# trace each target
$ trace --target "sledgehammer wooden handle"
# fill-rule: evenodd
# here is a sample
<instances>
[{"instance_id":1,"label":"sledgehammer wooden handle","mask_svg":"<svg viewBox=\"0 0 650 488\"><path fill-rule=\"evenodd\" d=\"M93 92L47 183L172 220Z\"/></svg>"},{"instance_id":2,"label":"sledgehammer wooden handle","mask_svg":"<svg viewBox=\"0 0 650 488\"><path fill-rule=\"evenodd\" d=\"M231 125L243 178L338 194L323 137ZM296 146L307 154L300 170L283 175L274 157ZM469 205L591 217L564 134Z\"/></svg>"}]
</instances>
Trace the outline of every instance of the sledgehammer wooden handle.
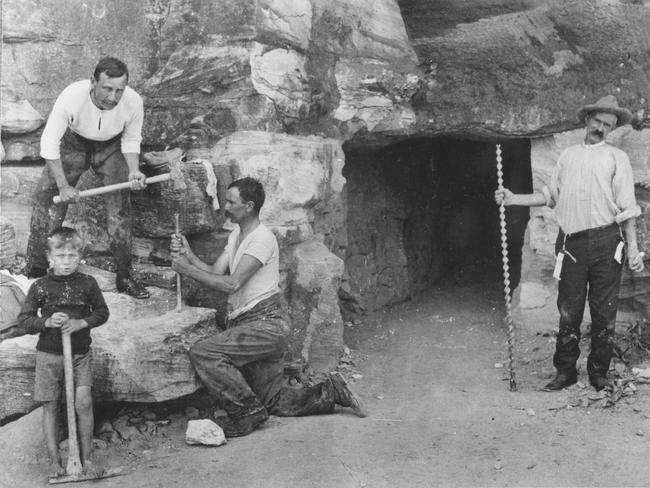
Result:
<instances>
[{"instance_id":1,"label":"sledgehammer wooden handle","mask_svg":"<svg viewBox=\"0 0 650 488\"><path fill-rule=\"evenodd\" d=\"M80 458L80 453L77 434L77 429L75 405L75 394L74 379L73 360L70 333L61 334L63 349L66 404L67 412L68 434L68 457L66 471L66 475L79 475L82 471L82 464Z\"/></svg>"},{"instance_id":2,"label":"sledgehammer wooden handle","mask_svg":"<svg viewBox=\"0 0 650 488\"><path fill-rule=\"evenodd\" d=\"M119 190L130 188L132 182L128 181L128 182L119 183L86 190L79 192L79 198L104 194ZM146 184L155 183L169 180L171 177L171 173L164 173L146 179L144 180ZM53 197L53 202L56 204L61 203L61 199L59 195Z\"/></svg>"}]
</instances>

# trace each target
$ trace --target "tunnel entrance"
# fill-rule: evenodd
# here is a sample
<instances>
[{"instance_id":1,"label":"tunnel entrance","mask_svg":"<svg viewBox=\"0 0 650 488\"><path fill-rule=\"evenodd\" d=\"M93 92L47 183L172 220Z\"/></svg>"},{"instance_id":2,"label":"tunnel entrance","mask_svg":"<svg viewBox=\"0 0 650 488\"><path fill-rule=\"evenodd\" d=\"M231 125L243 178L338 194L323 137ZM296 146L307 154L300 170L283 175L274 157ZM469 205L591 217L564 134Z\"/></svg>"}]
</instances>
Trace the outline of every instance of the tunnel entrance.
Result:
<instances>
[{"instance_id":1,"label":"tunnel entrance","mask_svg":"<svg viewBox=\"0 0 650 488\"><path fill-rule=\"evenodd\" d=\"M347 219L348 241L346 264L352 293L360 298L365 307L372 310L408 299L431 287L478 282L499 286L502 281L502 262L498 206L494 203L493 194L497 185L495 143L445 137L411 139L378 149L359 147L346 147L346 164L343 172L347 182ZM529 139L501 141L505 186L517 193L532 192L532 181ZM529 212L526 207L509 207L506 211L510 262L511 288L516 287L520 279L521 253Z\"/></svg>"}]
</instances>

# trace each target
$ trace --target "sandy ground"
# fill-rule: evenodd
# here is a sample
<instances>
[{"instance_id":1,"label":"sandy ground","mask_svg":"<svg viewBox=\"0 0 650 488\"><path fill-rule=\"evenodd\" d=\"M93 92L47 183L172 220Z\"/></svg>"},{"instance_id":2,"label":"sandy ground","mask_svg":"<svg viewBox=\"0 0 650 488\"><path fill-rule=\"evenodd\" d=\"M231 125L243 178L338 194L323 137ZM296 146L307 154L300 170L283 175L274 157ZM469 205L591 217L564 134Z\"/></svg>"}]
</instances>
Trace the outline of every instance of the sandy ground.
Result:
<instances>
[{"instance_id":1,"label":"sandy ground","mask_svg":"<svg viewBox=\"0 0 650 488\"><path fill-rule=\"evenodd\" d=\"M498 283L432 290L416 300L363 318L362 323L345 328L353 365L347 372L360 374L352 385L370 410L369 418L360 419L345 411L333 415L302 418L272 418L262 429L247 437L231 440L222 447L197 447L184 444L185 417L172 415L171 424L143 441L103 446L96 453L109 464L127 468L123 476L73 486L141 488L188 486L193 488L238 487L292 488L321 487L358 488L456 486L468 487L541 486L650 486L650 384L635 384L638 389L615 402L597 395L588 385L584 365L581 369L581 383L559 393L544 393L538 389L552 377L553 338L525 331L518 332L516 352L517 392L509 391L501 291ZM38 411L0 429L0 486L14 488L47 486Z\"/></svg>"}]
</instances>

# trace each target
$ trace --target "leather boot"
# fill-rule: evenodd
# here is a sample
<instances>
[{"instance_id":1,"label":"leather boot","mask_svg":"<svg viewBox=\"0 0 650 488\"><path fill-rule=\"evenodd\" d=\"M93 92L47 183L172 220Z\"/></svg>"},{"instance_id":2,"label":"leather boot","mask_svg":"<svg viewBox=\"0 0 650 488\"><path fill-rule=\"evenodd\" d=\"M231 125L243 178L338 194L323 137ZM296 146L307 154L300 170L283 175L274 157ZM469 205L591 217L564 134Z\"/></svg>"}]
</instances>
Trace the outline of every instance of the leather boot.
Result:
<instances>
[{"instance_id":1,"label":"leather boot","mask_svg":"<svg viewBox=\"0 0 650 488\"><path fill-rule=\"evenodd\" d=\"M220 426L227 438L245 436L251 433L262 425L269 417L267 410L263 407L259 407L259 408L242 416L234 417L213 417L212 420Z\"/></svg>"},{"instance_id":2,"label":"leather boot","mask_svg":"<svg viewBox=\"0 0 650 488\"><path fill-rule=\"evenodd\" d=\"M138 299L145 299L150 297L150 294L146 288L141 284L135 280L129 275L118 275L116 279L116 285L118 292L127 294L134 297Z\"/></svg>"},{"instance_id":3,"label":"leather boot","mask_svg":"<svg viewBox=\"0 0 650 488\"><path fill-rule=\"evenodd\" d=\"M594 387L596 391L600 391L604 389L609 391L613 391L613 385L605 376L599 375L594 375L590 377L590 384Z\"/></svg>"},{"instance_id":4,"label":"leather boot","mask_svg":"<svg viewBox=\"0 0 650 488\"><path fill-rule=\"evenodd\" d=\"M577 381L577 372L573 372L559 371L554 379L546 385L544 386L543 391L558 391L563 389L576 383Z\"/></svg>"},{"instance_id":5,"label":"leather boot","mask_svg":"<svg viewBox=\"0 0 650 488\"><path fill-rule=\"evenodd\" d=\"M341 373L337 372L329 373L328 378L333 388L335 401L338 405L351 408L355 415L359 417L366 417L367 413L357 396L351 391L347 382Z\"/></svg>"}]
</instances>

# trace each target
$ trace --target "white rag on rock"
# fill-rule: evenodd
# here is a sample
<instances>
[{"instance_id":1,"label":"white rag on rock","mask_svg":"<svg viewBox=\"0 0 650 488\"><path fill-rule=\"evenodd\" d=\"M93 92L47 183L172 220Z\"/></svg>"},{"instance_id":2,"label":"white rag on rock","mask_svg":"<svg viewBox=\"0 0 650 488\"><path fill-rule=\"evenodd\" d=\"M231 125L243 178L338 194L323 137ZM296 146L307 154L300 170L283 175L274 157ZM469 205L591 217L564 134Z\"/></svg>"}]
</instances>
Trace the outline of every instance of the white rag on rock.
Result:
<instances>
[{"instance_id":1,"label":"white rag on rock","mask_svg":"<svg viewBox=\"0 0 650 488\"><path fill-rule=\"evenodd\" d=\"M13 279L19 287L26 296L31 285L37 279L31 279L22 274L12 274L9 270L3 269L0 272L1 273Z\"/></svg>"},{"instance_id":2,"label":"white rag on rock","mask_svg":"<svg viewBox=\"0 0 650 488\"><path fill-rule=\"evenodd\" d=\"M213 206L214 210L219 210L220 207L217 194L217 184L218 182L212 166L209 162L204 160L200 160L205 168L207 180L206 189L206 193L212 198Z\"/></svg>"}]
</instances>

